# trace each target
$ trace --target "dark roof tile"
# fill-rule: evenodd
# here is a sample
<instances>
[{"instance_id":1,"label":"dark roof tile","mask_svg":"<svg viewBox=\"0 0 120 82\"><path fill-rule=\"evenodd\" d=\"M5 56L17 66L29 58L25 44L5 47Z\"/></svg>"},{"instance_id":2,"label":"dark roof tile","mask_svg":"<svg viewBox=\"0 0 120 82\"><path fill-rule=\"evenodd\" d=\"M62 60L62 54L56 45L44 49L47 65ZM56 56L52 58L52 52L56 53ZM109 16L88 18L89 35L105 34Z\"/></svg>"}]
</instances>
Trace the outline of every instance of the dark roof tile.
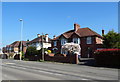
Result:
<instances>
[{"instance_id":1,"label":"dark roof tile","mask_svg":"<svg viewBox=\"0 0 120 82\"><path fill-rule=\"evenodd\" d=\"M93 36L97 36L102 38L103 37L89 28L79 28L77 31L71 30L64 33L57 37L51 40L55 40L59 39L60 36L64 36L66 38L70 38L74 33L78 35L80 37Z\"/></svg>"}]
</instances>

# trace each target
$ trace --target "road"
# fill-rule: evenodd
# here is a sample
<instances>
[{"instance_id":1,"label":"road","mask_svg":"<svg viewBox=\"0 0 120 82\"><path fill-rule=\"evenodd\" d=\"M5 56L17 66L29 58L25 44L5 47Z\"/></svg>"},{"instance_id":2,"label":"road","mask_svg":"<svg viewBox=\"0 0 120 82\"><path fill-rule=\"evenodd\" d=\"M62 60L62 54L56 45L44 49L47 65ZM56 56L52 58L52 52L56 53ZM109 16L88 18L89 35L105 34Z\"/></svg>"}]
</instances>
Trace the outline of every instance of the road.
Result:
<instances>
[{"instance_id":1,"label":"road","mask_svg":"<svg viewBox=\"0 0 120 82\"><path fill-rule=\"evenodd\" d=\"M1 60L2 60L1 67L2 65L2 80L118 80L118 69L109 68L95 67L86 66L82 65L70 64L57 63L49 62L43 62L27 61L14 60L10 59L0 59Z\"/></svg>"}]
</instances>

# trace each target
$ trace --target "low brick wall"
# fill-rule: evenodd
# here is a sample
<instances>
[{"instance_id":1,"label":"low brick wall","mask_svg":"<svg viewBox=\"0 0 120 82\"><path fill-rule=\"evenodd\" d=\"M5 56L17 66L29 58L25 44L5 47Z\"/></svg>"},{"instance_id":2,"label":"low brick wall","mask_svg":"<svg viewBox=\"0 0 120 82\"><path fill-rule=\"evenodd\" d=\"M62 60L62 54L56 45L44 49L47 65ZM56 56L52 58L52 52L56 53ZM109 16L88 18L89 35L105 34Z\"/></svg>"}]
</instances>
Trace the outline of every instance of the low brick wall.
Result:
<instances>
[{"instance_id":1,"label":"low brick wall","mask_svg":"<svg viewBox=\"0 0 120 82\"><path fill-rule=\"evenodd\" d=\"M63 63L67 63L78 64L78 56L76 54L67 56L68 55L63 54L65 55L59 54L55 54L57 55L51 54L44 54L44 60L47 61L59 62ZM38 56L32 55L28 56L25 56L25 58L27 58L31 61L36 61L42 59L42 55L36 55Z\"/></svg>"},{"instance_id":2,"label":"low brick wall","mask_svg":"<svg viewBox=\"0 0 120 82\"><path fill-rule=\"evenodd\" d=\"M25 58L29 59L31 61L37 61L41 59L42 59L42 55L38 54L40 55L33 55L25 56Z\"/></svg>"},{"instance_id":3,"label":"low brick wall","mask_svg":"<svg viewBox=\"0 0 120 82\"><path fill-rule=\"evenodd\" d=\"M63 56L51 56L46 54L44 58L45 58L45 61L51 61L58 62L67 63L78 64L78 57L75 53L75 55Z\"/></svg>"}]
</instances>

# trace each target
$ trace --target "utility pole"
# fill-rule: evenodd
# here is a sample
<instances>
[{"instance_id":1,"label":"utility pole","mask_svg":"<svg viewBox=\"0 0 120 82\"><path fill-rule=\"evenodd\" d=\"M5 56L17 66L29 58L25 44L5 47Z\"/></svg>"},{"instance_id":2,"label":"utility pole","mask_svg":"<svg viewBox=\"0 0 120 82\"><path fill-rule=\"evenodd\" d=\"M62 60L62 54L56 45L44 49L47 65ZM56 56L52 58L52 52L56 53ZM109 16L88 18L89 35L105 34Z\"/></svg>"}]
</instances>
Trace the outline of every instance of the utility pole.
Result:
<instances>
[{"instance_id":1,"label":"utility pole","mask_svg":"<svg viewBox=\"0 0 120 82\"><path fill-rule=\"evenodd\" d=\"M22 58L22 36L23 24L23 19L20 19L21 25L21 40L20 53L20 61Z\"/></svg>"},{"instance_id":2,"label":"utility pole","mask_svg":"<svg viewBox=\"0 0 120 82\"><path fill-rule=\"evenodd\" d=\"M42 32L42 59L44 62L44 47L43 45L44 41L43 43L44 39L43 41L44 36Z\"/></svg>"}]
</instances>

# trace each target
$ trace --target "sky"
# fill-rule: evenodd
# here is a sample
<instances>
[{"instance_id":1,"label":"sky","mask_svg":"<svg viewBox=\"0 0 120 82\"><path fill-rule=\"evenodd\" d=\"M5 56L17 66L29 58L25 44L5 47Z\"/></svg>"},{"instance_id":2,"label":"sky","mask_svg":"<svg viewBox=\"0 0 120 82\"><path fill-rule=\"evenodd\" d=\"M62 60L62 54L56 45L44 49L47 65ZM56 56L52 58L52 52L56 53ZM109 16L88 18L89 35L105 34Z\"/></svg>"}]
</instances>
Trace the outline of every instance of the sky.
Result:
<instances>
[{"instance_id":1,"label":"sky","mask_svg":"<svg viewBox=\"0 0 120 82\"><path fill-rule=\"evenodd\" d=\"M2 40L3 46L8 45L15 41L20 41L20 35L21 23L19 20L19 19L23 19L24 23L23 32L22 31L23 36L23 40L31 40L37 37L37 34L43 34L41 33L48 34L51 39L55 35L57 36L69 30L71 30L74 28L72 24L77 23L81 26L79 27L82 28L88 27L99 34L101 34L101 30L103 29L105 30L105 34L109 31L113 29L114 29L115 32L118 32L118 3L116 2L3 2L2 5Z\"/></svg>"}]
</instances>

